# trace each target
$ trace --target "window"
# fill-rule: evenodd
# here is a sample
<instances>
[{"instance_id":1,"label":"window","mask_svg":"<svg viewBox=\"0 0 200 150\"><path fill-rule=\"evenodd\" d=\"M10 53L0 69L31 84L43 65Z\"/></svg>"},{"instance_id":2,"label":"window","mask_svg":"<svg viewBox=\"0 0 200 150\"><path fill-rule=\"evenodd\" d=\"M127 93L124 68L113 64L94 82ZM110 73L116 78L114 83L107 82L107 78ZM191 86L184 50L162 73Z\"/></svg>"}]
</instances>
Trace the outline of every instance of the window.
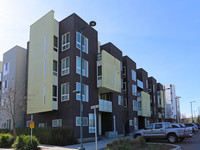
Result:
<instances>
[{"instance_id":1,"label":"window","mask_svg":"<svg viewBox=\"0 0 200 150\"><path fill-rule=\"evenodd\" d=\"M123 91L126 91L126 82L123 82Z\"/></svg>"},{"instance_id":2,"label":"window","mask_svg":"<svg viewBox=\"0 0 200 150\"><path fill-rule=\"evenodd\" d=\"M97 79L100 80L102 79L102 66L98 66L97 75Z\"/></svg>"},{"instance_id":3,"label":"window","mask_svg":"<svg viewBox=\"0 0 200 150\"><path fill-rule=\"evenodd\" d=\"M65 83L61 85L61 101L65 101L69 100L69 83Z\"/></svg>"},{"instance_id":4,"label":"window","mask_svg":"<svg viewBox=\"0 0 200 150\"><path fill-rule=\"evenodd\" d=\"M134 126L135 130L138 130L138 118L134 117Z\"/></svg>"},{"instance_id":5,"label":"window","mask_svg":"<svg viewBox=\"0 0 200 150\"><path fill-rule=\"evenodd\" d=\"M135 100L133 100L133 111L137 111L138 109L138 102Z\"/></svg>"},{"instance_id":6,"label":"window","mask_svg":"<svg viewBox=\"0 0 200 150\"><path fill-rule=\"evenodd\" d=\"M137 79L137 86L143 89L143 82Z\"/></svg>"},{"instance_id":7,"label":"window","mask_svg":"<svg viewBox=\"0 0 200 150\"><path fill-rule=\"evenodd\" d=\"M132 95L138 96L137 95L137 89L136 85L132 85Z\"/></svg>"},{"instance_id":8,"label":"window","mask_svg":"<svg viewBox=\"0 0 200 150\"><path fill-rule=\"evenodd\" d=\"M78 49L82 49L82 51L86 52L87 54L88 52L88 38L86 38L86 37L82 35L82 38L81 35L79 32L76 32L76 46ZM81 48L81 44L82 44L82 48Z\"/></svg>"},{"instance_id":9,"label":"window","mask_svg":"<svg viewBox=\"0 0 200 150\"><path fill-rule=\"evenodd\" d=\"M57 86L53 85L53 101L57 101Z\"/></svg>"},{"instance_id":10,"label":"window","mask_svg":"<svg viewBox=\"0 0 200 150\"><path fill-rule=\"evenodd\" d=\"M123 66L123 76L127 75L126 74L126 68L127 67Z\"/></svg>"},{"instance_id":11,"label":"window","mask_svg":"<svg viewBox=\"0 0 200 150\"><path fill-rule=\"evenodd\" d=\"M81 126L81 117L76 117L76 126ZM88 126L88 117L83 117L83 126Z\"/></svg>"},{"instance_id":12,"label":"window","mask_svg":"<svg viewBox=\"0 0 200 150\"><path fill-rule=\"evenodd\" d=\"M89 113L89 133L95 133L95 121L94 114Z\"/></svg>"},{"instance_id":13,"label":"window","mask_svg":"<svg viewBox=\"0 0 200 150\"><path fill-rule=\"evenodd\" d=\"M148 90L148 80L146 80L146 87Z\"/></svg>"},{"instance_id":14,"label":"window","mask_svg":"<svg viewBox=\"0 0 200 150\"><path fill-rule=\"evenodd\" d=\"M82 75L88 77L88 61L87 61L83 59L82 64ZM81 74L81 62L80 57L76 56L76 73Z\"/></svg>"},{"instance_id":15,"label":"window","mask_svg":"<svg viewBox=\"0 0 200 150\"><path fill-rule=\"evenodd\" d=\"M133 69L132 71L132 80L135 81L136 81L136 73Z\"/></svg>"},{"instance_id":16,"label":"window","mask_svg":"<svg viewBox=\"0 0 200 150\"><path fill-rule=\"evenodd\" d=\"M83 83L83 87L82 92L83 90L82 95L82 100L88 102L89 97L88 99L89 90L88 85L84 85ZM81 91L81 84L78 82L76 82L76 91ZM76 95L76 99L79 100L80 100L80 95L82 94L78 93Z\"/></svg>"},{"instance_id":17,"label":"window","mask_svg":"<svg viewBox=\"0 0 200 150\"><path fill-rule=\"evenodd\" d=\"M9 63L5 63L3 66L3 76L8 74L9 72Z\"/></svg>"},{"instance_id":18,"label":"window","mask_svg":"<svg viewBox=\"0 0 200 150\"><path fill-rule=\"evenodd\" d=\"M70 33L69 32L65 34L62 36L62 51L66 50L70 48Z\"/></svg>"},{"instance_id":19,"label":"window","mask_svg":"<svg viewBox=\"0 0 200 150\"><path fill-rule=\"evenodd\" d=\"M40 123L39 122L38 127L47 127L47 123Z\"/></svg>"},{"instance_id":20,"label":"window","mask_svg":"<svg viewBox=\"0 0 200 150\"><path fill-rule=\"evenodd\" d=\"M155 129L159 129L162 128L162 124L155 124Z\"/></svg>"},{"instance_id":21,"label":"window","mask_svg":"<svg viewBox=\"0 0 200 150\"><path fill-rule=\"evenodd\" d=\"M30 124L31 120L27 120L29 121L26 121L26 127L30 127Z\"/></svg>"},{"instance_id":22,"label":"window","mask_svg":"<svg viewBox=\"0 0 200 150\"><path fill-rule=\"evenodd\" d=\"M103 93L105 94L100 94L100 99L111 101L111 97L110 93Z\"/></svg>"},{"instance_id":23,"label":"window","mask_svg":"<svg viewBox=\"0 0 200 150\"><path fill-rule=\"evenodd\" d=\"M141 101L138 101L138 110L139 110L143 109L141 107Z\"/></svg>"},{"instance_id":24,"label":"window","mask_svg":"<svg viewBox=\"0 0 200 150\"><path fill-rule=\"evenodd\" d=\"M54 119L56 120L52 120L52 127L61 127L62 125L62 119Z\"/></svg>"},{"instance_id":25,"label":"window","mask_svg":"<svg viewBox=\"0 0 200 150\"><path fill-rule=\"evenodd\" d=\"M122 105L122 98L119 94L118 97L118 105Z\"/></svg>"},{"instance_id":26,"label":"window","mask_svg":"<svg viewBox=\"0 0 200 150\"><path fill-rule=\"evenodd\" d=\"M57 48L58 46L58 36L57 38L54 34L54 47Z\"/></svg>"},{"instance_id":27,"label":"window","mask_svg":"<svg viewBox=\"0 0 200 150\"><path fill-rule=\"evenodd\" d=\"M57 61L55 60L53 60L53 75L56 76L57 76Z\"/></svg>"},{"instance_id":28,"label":"window","mask_svg":"<svg viewBox=\"0 0 200 150\"><path fill-rule=\"evenodd\" d=\"M134 124L134 120L129 120L129 126L133 126Z\"/></svg>"},{"instance_id":29,"label":"window","mask_svg":"<svg viewBox=\"0 0 200 150\"><path fill-rule=\"evenodd\" d=\"M68 74L69 74L69 62L70 64L69 60L70 61L69 57L67 57L61 60L61 74L62 76Z\"/></svg>"},{"instance_id":30,"label":"window","mask_svg":"<svg viewBox=\"0 0 200 150\"><path fill-rule=\"evenodd\" d=\"M8 80L5 80L3 83L3 88L6 89L8 88Z\"/></svg>"},{"instance_id":31,"label":"window","mask_svg":"<svg viewBox=\"0 0 200 150\"><path fill-rule=\"evenodd\" d=\"M151 124L147 126L144 128L147 130L153 129L153 124Z\"/></svg>"}]
</instances>

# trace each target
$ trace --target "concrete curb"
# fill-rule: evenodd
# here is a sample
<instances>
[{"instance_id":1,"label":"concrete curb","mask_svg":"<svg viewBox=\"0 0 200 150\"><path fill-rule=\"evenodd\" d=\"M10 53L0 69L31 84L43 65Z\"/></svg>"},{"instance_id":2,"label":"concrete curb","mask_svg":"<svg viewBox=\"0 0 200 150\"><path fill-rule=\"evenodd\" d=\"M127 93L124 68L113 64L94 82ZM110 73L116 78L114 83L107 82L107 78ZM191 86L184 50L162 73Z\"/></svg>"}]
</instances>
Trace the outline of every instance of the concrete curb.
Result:
<instances>
[{"instance_id":1,"label":"concrete curb","mask_svg":"<svg viewBox=\"0 0 200 150\"><path fill-rule=\"evenodd\" d=\"M176 147L170 150L181 150L181 146L173 144L161 143L155 143L147 142L147 144L163 144L172 146Z\"/></svg>"}]
</instances>

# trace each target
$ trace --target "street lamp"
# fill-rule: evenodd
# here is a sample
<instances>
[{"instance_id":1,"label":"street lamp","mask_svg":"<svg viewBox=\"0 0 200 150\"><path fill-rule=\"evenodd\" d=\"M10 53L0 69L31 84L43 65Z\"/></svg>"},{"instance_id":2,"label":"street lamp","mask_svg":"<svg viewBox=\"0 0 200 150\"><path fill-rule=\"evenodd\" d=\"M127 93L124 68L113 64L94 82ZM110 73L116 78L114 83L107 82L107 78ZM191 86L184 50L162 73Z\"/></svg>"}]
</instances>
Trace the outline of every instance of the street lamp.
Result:
<instances>
[{"instance_id":1,"label":"street lamp","mask_svg":"<svg viewBox=\"0 0 200 150\"><path fill-rule=\"evenodd\" d=\"M191 112L192 118L192 122L194 122L193 117L192 104L193 103L197 101L192 101L190 102L191 104Z\"/></svg>"},{"instance_id":2,"label":"street lamp","mask_svg":"<svg viewBox=\"0 0 200 150\"><path fill-rule=\"evenodd\" d=\"M83 67L82 60L83 62L82 53L82 43L81 39L82 41L82 35L83 37L82 33L86 28L91 26L92 27L96 25L96 22L94 21L92 21L88 24L90 25L87 25L79 30L81 34L80 39L81 46L80 50L81 64L81 68L80 81L81 87L79 93L80 91L80 113L81 121L80 132L81 146L77 149L81 150L85 150L85 148L83 146L83 101L82 97L83 93L83 89L82 85L83 87L82 78L82 71ZM74 93L78 93L78 91L74 91Z\"/></svg>"}]
</instances>

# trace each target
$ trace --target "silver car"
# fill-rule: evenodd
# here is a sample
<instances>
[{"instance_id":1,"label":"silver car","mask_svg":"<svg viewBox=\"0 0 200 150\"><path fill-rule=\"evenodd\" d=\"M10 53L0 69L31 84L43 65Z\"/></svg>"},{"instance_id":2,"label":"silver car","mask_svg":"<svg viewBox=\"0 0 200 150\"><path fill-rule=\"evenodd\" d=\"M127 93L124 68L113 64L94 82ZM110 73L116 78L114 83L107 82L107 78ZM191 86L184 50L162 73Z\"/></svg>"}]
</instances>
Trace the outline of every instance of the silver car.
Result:
<instances>
[{"instance_id":1,"label":"silver car","mask_svg":"<svg viewBox=\"0 0 200 150\"><path fill-rule=\"evenodd\" d=\"M188 131L184 133L187 134L184 136L188 138L192 137L193 133L192 132L192 127L187 127L183 124L179 123L171 123L173 129L174 128L183 128L187 130Z\"/></svg>"}]
</instances>

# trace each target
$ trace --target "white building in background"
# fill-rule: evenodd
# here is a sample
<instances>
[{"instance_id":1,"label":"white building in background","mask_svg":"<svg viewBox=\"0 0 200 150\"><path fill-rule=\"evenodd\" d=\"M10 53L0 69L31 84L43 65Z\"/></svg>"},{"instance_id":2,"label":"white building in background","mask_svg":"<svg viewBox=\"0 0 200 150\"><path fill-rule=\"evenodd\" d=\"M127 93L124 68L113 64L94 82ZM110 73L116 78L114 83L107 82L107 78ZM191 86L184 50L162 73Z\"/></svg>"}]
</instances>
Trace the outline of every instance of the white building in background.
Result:
<instances>
[{"instance_id":1,"label":"white building in background","mask_svg":"<svg viewBox=\"0 0 200 150\"><path fill-rule=\"evenodd\" d=\"M9 102L8 97L10 97L13 92L13 94L15 93L16 106L18 106L20 99L20 98L25 96L26 83L26 79L27 57L27 50L21 47L17 46L14 47L3 54L3 63L0 63L0 69L1 81L1 95L0 114L0 128L6 129L13 129L13 123L11 118L11 114L5 111L5 107L8 106ZM18 108L15 112L15 119L16 127L23 127L24 123L24 111L26 110L20 109L19 108L19 107L23 107L23 105L18 107ZM8 93L12 93L9 96Z\"/></svg>"},{"instance_id":2,"label":"white building in background","mask_svg":"<svg viewBox=\"0 0 200 150\"><path fill-rule=\"evenodd\" d=\"M181 97L176 96L176 94L175 85L171 84L168 84L164 86L164 91L165 91L164 93L166 102L165 117L166 120L173 120L179 122L180 120L180 105L179 98Z\"/></svg>"}]
</instances>

